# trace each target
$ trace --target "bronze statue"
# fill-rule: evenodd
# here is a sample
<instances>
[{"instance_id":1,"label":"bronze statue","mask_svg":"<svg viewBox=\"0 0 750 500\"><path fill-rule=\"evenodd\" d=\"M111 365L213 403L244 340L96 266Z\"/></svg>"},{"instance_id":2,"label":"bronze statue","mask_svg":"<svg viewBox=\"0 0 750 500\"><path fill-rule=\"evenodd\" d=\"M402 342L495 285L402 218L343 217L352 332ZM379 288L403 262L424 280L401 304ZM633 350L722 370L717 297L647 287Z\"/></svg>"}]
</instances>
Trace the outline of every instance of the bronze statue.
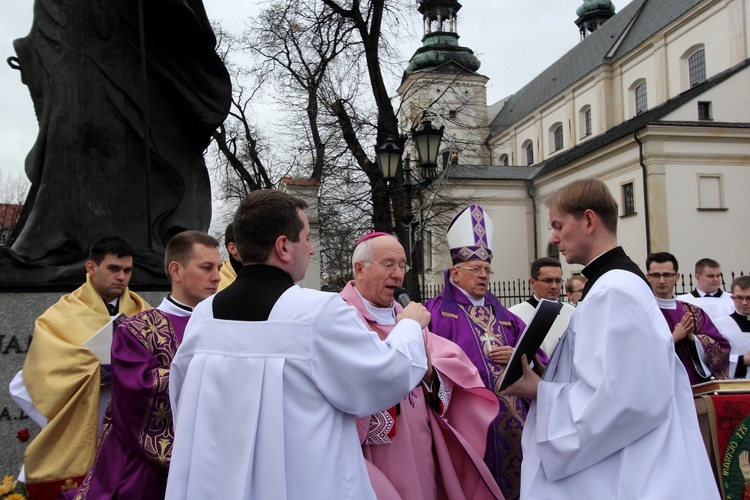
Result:
<instances>
[{"instance_id":1,"label":"bronze statue","mask_svg":"<svg viewBox=\"0 0 750 500\"><path fill-rule=\"evenodd\" d=\"M201 0L35 0L34 21L29 35L13 42L17 56L8 62L21 71L22 81L29 87L39 124L39 134L24 166L32 184L19 223L11 236L11 246L0 249L1 283L40 283L78 281L89 245L102 236L118 235L137 249L136 262L151 273L135 273L133 282L151 282L163 279L161 257L169 237L185 229L208 230L211 214L210 180L202 157L212 131L224 121L230 107L231 85L227 70L215 50L216 40Z\"/></svg>"}]
</instances>

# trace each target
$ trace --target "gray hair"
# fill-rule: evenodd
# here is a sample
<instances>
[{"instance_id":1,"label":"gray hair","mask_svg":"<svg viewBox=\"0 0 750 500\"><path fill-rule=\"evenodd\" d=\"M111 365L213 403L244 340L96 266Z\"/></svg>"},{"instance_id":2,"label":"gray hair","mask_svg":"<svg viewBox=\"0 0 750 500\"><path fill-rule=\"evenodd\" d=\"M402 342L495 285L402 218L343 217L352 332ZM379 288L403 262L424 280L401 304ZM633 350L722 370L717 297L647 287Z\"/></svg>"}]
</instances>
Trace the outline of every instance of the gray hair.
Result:
<instances>
[{"instance_id":1,"label":"gray hair","mask_svg":"<svg viewBox=\"0 0 750 500\"><path fill-rule=\"evenodd\" d=\"M352 269L354 269L354 264L357 262L368 264L372 262L373 254L373 241L381 237L389 237L398 242L397 236L386 234L367 239L355 247L352 254Z\"/></svg>"}]
</instances>

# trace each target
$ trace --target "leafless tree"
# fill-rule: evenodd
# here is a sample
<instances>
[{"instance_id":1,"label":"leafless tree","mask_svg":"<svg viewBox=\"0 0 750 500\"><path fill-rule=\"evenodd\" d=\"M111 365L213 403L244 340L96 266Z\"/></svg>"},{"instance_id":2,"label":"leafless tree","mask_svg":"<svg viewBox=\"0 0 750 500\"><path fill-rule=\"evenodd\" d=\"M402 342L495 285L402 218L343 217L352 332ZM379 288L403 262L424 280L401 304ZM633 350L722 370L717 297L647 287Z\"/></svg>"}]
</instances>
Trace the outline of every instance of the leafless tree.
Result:
<instances>
[{"instance_id":1,"label":"leafless tree","mask_svg":"<svg viewBox=\"0 0 750 500\"><path fill-rule=\"evenodd\" d=\"M30 182L26 176L20 173L14 176L7 172L0 171L0 238L2 242L8 244L12 242L13 236L13 231L22 216L22 209L24 202L31 187Z\"/></svg>"}]
</instances>

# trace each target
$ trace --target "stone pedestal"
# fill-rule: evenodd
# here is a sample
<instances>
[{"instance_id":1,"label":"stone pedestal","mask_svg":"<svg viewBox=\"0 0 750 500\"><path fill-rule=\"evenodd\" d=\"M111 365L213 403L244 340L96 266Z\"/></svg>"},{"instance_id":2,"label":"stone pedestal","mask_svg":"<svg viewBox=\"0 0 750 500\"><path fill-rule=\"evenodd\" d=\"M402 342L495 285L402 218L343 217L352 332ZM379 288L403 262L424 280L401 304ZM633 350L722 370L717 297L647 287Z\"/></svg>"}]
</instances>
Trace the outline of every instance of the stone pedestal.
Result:
<instances>
[{"instance_id":1,"label":"stone pedestal","mask_svg":"<svg viewBox=\"0 0 750 500\"><path fill-rule=\"evenodd\" d=\"M18 371L22 369L26 354L32 338L34 322L48 307L58 301L63 292L25 293L0 293L0 451L0 477L11 474L15 476L21 468L25 448L39 432L39 427L21 411L9 395L8 385ZM137 292L153 306L158 305L167 292L163 291L153 292ZM17 433L23 429L28 429L32 438L24 444L16 438Z\"/></svg>"}]
</instances>

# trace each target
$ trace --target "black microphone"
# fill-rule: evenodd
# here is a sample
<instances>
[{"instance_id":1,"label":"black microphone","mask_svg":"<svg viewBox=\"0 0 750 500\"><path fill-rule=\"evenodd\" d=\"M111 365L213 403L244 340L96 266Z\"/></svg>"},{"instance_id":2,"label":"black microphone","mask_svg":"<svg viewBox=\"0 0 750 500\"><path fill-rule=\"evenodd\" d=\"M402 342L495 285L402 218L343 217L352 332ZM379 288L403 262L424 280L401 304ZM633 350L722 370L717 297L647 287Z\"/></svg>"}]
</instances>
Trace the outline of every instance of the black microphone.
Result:
<instances>
[{"instance_id":1,"label":"black microphone","mask_svg":"<svg viewBox=\"0 0 750 500\"><path fill-rule=\"evenodd\" d=\"M408 306L409 303L411 303L411 300L406 289L400 287L395 289L394 294L394 298L398 303L404 307Z\"/></svg>"}]
</instances>

